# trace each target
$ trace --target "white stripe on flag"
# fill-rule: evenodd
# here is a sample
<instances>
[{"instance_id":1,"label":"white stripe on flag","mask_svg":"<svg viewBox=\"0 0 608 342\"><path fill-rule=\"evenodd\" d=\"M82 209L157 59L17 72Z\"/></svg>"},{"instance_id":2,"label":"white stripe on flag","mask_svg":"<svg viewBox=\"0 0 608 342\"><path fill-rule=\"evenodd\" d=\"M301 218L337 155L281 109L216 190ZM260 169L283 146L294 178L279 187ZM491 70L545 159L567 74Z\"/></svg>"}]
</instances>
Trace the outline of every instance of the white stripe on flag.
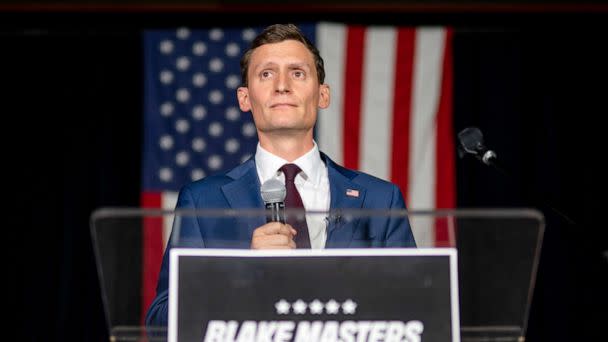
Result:
<instances>
[{"instance_id":1,"label":"white stripe on flag","mask_svg":"<svg viewBox=\"0 0 608 342\"><path fill-rule=\"evenodd\" d=\"M329 108L323 110L319 112L317 129L317 137L319 145L325 153L327 153L336 163L342 164L343 160L342 156L343 152L343 110L344 106L343 87L346 44L346 27L340 24L322 23L317 26L317 45L322 54L326 74L325 83L330 86L331 102Z\"/></svg>"},{"instance_id":2,"label":"white stripe on flag","mask_svg":"<svg viewBox=\"0 0 608 342\"><path fill-rule=\"evenodd\" d=\"M391 166L392 114L394 87L394 80L396 33L395 28L373 27L367 30L365 38L364 66L363 75L363 92L361 122L362 139L361 144L360 169L382 179L389 180Z\"/></svg>"},{"instance_id":3,"label":"white stripe on flag","mask_svg":"<svg viewBox=\"0 0 608 342\"><path fill-rule=\"evenodd\" d=\"M409 191L409 207L415 209L435 209L436 159L436 120L440 98L443 59L445 43L445 30L441 28L423 28L417 30L415 52L411 119L410 162L412 172L409 173L408 187ZM415 218L412 223L417 241L421 247L434 246L434 220L430 218Z\"/></svg>"},{"instance_id":4,"label":"white stripe on flag","mask_svg":"<svg viewBox=\"0 0 608 342\"><path fill-rule=\"evenodd\" d=\"M178 192L165 191L161 193L161 209L166 210L174 210L177 203L178 196ZM163 218L163 252L167 245L170 235L174 219L174 215L164 215Z\"/></svg>"},{"instance_id":5,"label":"white stripe on flag","mask_svg":"<svg viewBox=\"0 0 608 342\"><path fill-rule=\"evenodd\" d=\"M438 107L441 96L441 84L446 35L445 28L416 28L416 43L414 49L412 96L410 115L410 131L402 133L409 135L410 148L407 152L410 166L407 188L408 209L436 209L435 188L436 182L436 122ZM366 32L362 82L363 86L361 99L359 169L363 171L384 179L389 179L391 166L393 110L397 33L394 28L382 27L367 27ZM344 135L343 128L345 95L344 73L347 57L344 53L349 50L346 45L348 28L344 25L324 23L318 27L318 36L319 48L325 62L327 75L326 81L332 88L332 103L319 117L318 133L319 147L339 162L343 162L343 153ZM422 219L411 217L412 225L418 245L422 247L435 246L434 221L430 219Z\"/></svg>"}]
</instances>

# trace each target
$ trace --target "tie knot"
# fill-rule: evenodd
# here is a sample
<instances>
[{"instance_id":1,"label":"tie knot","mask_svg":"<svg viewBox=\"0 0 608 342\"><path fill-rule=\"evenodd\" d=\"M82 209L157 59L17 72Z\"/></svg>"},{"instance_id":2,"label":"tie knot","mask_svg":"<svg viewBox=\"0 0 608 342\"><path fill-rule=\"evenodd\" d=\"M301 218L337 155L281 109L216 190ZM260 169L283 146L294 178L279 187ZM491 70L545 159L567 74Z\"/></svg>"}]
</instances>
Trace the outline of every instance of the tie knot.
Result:
<instances>
[{"instance_id":1,"label":"tie knot","mask_svg":"<svg viewBox=\"0 0 608 342\"><path fill-rule=\"evenodd\" d=\"M283 172L285 176L286 182L288 181L293 182L298 173L302 171L301 170L297 165L293 164L284 164L279 170Z\"/></svg>"}]
</instances>

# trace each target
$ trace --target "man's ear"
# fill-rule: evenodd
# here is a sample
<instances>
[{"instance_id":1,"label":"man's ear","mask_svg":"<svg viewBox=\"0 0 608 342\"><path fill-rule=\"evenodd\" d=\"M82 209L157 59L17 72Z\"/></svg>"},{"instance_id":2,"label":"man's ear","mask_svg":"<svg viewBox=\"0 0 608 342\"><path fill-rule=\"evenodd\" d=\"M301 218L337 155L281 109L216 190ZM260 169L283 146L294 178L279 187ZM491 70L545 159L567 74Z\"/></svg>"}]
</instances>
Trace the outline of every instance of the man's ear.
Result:
<instances>
[{"instance_id":1,"label":"man's ear","mask_svg":"<svg viewBox=\"0 0 608 342\"><path fill-rule=\"evenodd\" d=\"M330 104L330 89L329 85L325 84L321 84L320 87L319 105L318 103L319 108L323 109L327 108Z\"/></svg>"},{"instance_id":2,"label":"man's ear","mask_svg":"<svg viewBox=\"0 0 608 342\"><path fill-rule=\"evenodd\" d=\"M249 100L248 88L246 87L239 87L237 90L237 97L241 111L246 112L250 111L251 110L251 106Z\"/></svg>"}]
</instances>

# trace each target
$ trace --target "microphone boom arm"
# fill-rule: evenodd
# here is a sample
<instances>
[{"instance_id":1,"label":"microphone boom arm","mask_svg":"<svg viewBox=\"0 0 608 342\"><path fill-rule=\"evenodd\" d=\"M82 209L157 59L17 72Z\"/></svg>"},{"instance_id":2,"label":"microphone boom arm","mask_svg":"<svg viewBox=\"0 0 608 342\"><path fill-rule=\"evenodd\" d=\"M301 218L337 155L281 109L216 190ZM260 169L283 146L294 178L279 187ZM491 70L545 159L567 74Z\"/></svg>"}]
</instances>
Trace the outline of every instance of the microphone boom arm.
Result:
<instances>
[{"instance_id":1,"label":"microphone boom arm","mask_svg":"<svg viewBox=\"0 0 608 342\"><path fill-rule=\"evenodd\" d=\"M464 158L469 153L486 165L490 166L508 178L513 182L513 178L511 175L500 163L495 152L487 148L484 144L483 135L479 129L475 127L469 127L462 130L458 135L459 144L458 147L458 153L460 158ZM545 206L555 213L568 223L572 225L576 224L576 222L556 208L549 200L535 192L528 192L528 195L534 198L536 202L540 202Z\"/></svg>"}]
</instances>

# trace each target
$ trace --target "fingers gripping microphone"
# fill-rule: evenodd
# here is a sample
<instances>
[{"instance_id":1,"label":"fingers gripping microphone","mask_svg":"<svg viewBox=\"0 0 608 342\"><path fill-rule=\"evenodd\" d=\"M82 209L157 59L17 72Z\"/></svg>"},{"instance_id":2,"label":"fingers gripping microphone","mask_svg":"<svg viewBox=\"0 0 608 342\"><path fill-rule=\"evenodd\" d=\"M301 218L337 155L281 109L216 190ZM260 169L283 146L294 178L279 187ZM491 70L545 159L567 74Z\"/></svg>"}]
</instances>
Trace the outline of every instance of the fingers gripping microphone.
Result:
<instances>
[{"instance_id":1,"label":"fingers gripping microphone","mask_svg":"<svg viewBox=\"0 0 608 342\"><path fill-rule=\"evenodd\" d=\"M286 188L284 184L277 179L272 178L262 184L261 189L261 195L267 210L267 222L278 222L285 223L284 207L285 208L284 202L286 195Z\"/></svg>"},{"instance_id":2,"label":"fingers gripping microphone","mask_svg":"<svg viewBox=\"0 0 608 342\"><path fill-rule=\"evenodd\" d=\"M494 151L490 150L484 145L483 134L478 128L474 127L464 128L458 135L459 144L459 156L462 158L466 154L473 154L477 159L481 160L484 164L489 165L496 160L497 157Z\"/></svg>"}]
</instances>

